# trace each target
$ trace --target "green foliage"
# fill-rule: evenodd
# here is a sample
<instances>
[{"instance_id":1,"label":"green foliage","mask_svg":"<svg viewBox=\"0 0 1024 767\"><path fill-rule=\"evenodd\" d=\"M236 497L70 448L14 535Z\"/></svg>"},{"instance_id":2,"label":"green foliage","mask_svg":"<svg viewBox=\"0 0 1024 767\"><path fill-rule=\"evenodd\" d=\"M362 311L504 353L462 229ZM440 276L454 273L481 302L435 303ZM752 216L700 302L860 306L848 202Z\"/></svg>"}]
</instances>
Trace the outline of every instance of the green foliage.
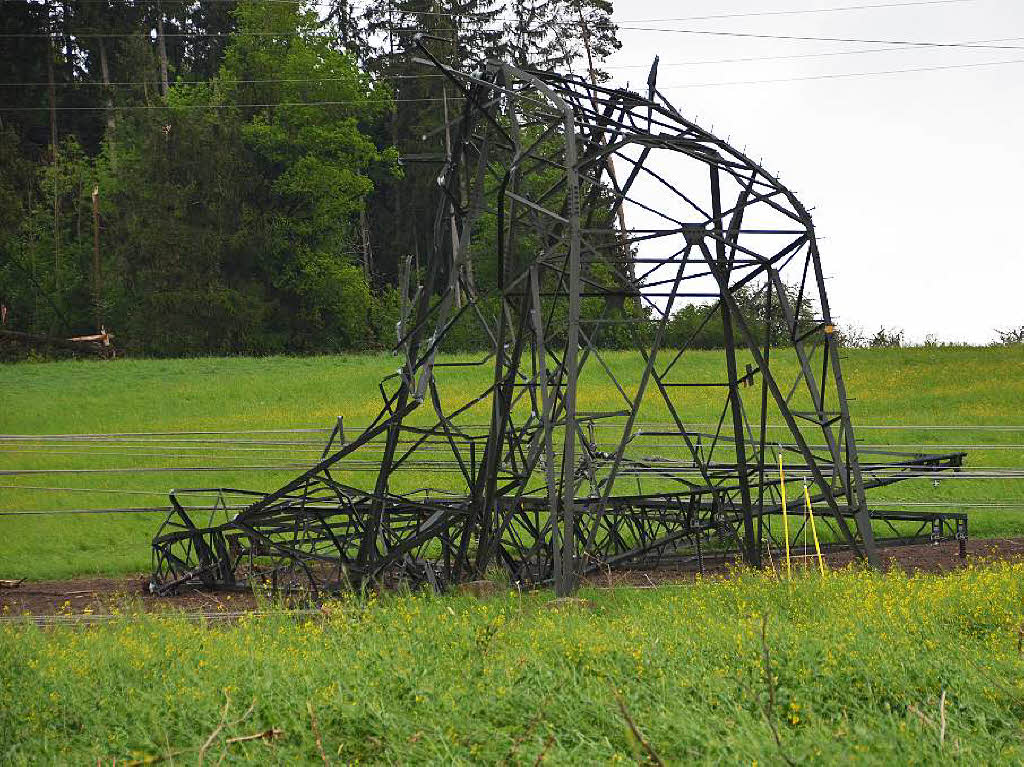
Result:
<instances>
[{"instance_id":1,"label":"green foliage","mask_svg":"<svg viewBox=\"0 0 1024 767\"><path fill-rule=\"evenodd\" d=\"M256 332L266 320L259 296L249 296L227 287L212 284L184 289L169 289L150 292L140 297L137 311L132 312L132 321L125 327L129 337L146 344L139 351L168 356L187 356L199 350L224 354L244 348L267 352L284 348L284 338L275 343L272 337Z\"/></svg>"},{"instance_id":2,"label":"green foliage","mask_svg":"<svg viewBox=\"0 0 1024 767\"><path fill-rule=\"evenodd\" d=\"M896 328L888 329L884 326L880 326L878 330L872 334L866 333L858 327L850 326L841 329L837 336L840 345L849 348L899 348L905 345L906 340L904 330ZM929 334L922 345L926 347L956 346L958 344L941 341L935 335Z\"/></svg>"},{"instance_id":3,"label":"green foliage","mask_svg":"<svg viewBox=\"0 0 1024 767\"><path fill-rule=\"evenodd\" d=\"M296 315L291 319L301 331L294 348L304 351L313 351L326 348L334 351L362 346L365 339L366 320L370 307L370 291L360 269L322 252L301 253L287 272L275 283L277 287L292 291L298 298Z\"/></svg>"},{"instance_id":4,"label":"green foliage","mask_svg":"<svg viewBox=\"0 0 1024 767\"><path fill-rule=\"evenodd\" d=\"M608 73L600 69L601 62L622 47L617 35L617 28L613 21L613 3L609 0L566 0L567 24L559 28L560 40L566 59L583 59L589 68L593 67L593 76L599 83L609 79Z\"/></svg>"},{"instance_id":5,"label":"green foliage","mask_svg":"<svg viewBox=\"0 0 1024 767\"><path fill-rule=\"evenodd\" d=\"M883 326L869 339L868 346L874 348L897 348L902 346L904 341L904 334L902 330L894 329L888 330Z\"/></svg>"},{"instance_id":6,"label":"green foliage","mask_svg":"<svg viewBox=\"0 0 1024 767\"><path fill-rule=\"evenodd\" d=\"M772 346L789 344L793 335L799 335L815 325L814 308L806 298L801 299L798 287L786 286L786 296L790 307L798 307L796 333L792 334L780 314L778 306L778 297L773 294L773 305L770 322L768 317L765 291L746 286L736 291L733 295L743 318L755 337L763 344L767 338ZM709 349L723 348L725 344L725 332L720 304L690 304L681 308L672 316L667 329L667 345L676 348ZM737 343L742 344L744 339L735 320L732 332Z\"/></svg>"},{"instance_id":7,"label":"green foliage","mask_svg":"<svg viewBox=\"0 0 1024 767\"><path fill-rule=\"evenodd\" d=\"M4 126L0 131L0 241L4 241L17 231L28 202L25 192L32 188L34 166L21 150L17 134L10 126Z\"/></svg>"},{"instance_id":8,"label":"green foliage","mask_svg":"<svg viewBox=\"0 0 1024 767\"><path fill-rule=\"evenodd\" d=\"M241 2L206 3L69 0L59 4L14 3L0 23L9 43L0 49L0 76L29 84L12 91L0 138L0 300L8 309L8 328L59 337L109 327L123 350L142 355L303 352L377 348L391 343L398 305L393 293L400 261L430 252L436 208L436 163L399 163L399 151L429 155L443 150L441 79L420 77L423 67L395 54L411 49L419 32L434 55L460 69L491 56L566 67L583 60L586 46L597 64L617 46L608 0L533 0L508 6L494 0L457 0L434 8L415 0L373 5L337 0L324 7L308 2ZM481 295L492 294L498 280L494 270L493 216L483 218L477 243ZM476 349L485 339L477 329L459 327L453 345ZM99 186L99 259L93 259L92 187ZM523 238L512 258L525 257L537 245ZM57 111L50 120L50 79Z\"/></svg>"},{"instance_id":9,"label":"green foliage","mask_svg":"<svg viewBox=\"0 0 1024 767\"><path fill-rule=\"evenodd\" d=\"M10 307L9 322L17 329L62 335L108 325L131 353L161 355L339 350L378 347L381 341L366 329L373 298L355 246L357 220L377 177L398 175L395 151L378 148L360 126L385 115L391 102L389 88L370 79L348 55L334 49L319 31L315 14L292 4L241 2L236 9L237 35L230 37L217 75L205 84L172 86L164 107L124 112L108 128L103 152L90 157L73 137L62 142L55 162L40 164L35 181L25 181L16 138L7 131L0 142L0 160L11 183L0 186L0 242L13 256L0 267L0 299ZM102 220L100 270L93 269L92 185L98 184ZM258 34L270 29L291 35L285 39Z\"/></svg>"},{"instance_id":10,"label":"green foliage","mask_svg":"<svg viewBox=\"0 0 1024 767\"><path fill-rule=\"evenodd\" d=\"M1008 346L1024 344L1024 325L1006 330L997 330L998 341L996 343L1000 345Z\"/></svg>"},{"instance_id":11,"label":"green foliage","mask_svg":"<svg viewBox=\"0 0 1024 767\"><path fill-rule=\"evenodd\" d=\"M375 347L384 349L393 348L397 341L397 327L400 316L400 298L399 291L389 286L385 286L372 295L370 305L367 329Z\"/></svg>"},{"instance_id":12,"label":"green foliage","mask_svg":"<svg viewBox=\"0 0 1024 767\"><path fill-rule=\"evenodd\" d=\"M0 707L0 751L8 764L165 760L188 764L215 761L304 764L331 762L409 764L630 764L642 756L625 716L666 764L946 764L1009 764L1024 760L1021 730L1024 661L1017 648L1024 565L1001 563L944 576L879 574L855 570L797 577L786 583L754 572L656 589L585 589L593 609L544 607L550 594L507 591L482 602L468 596L415 595L341 599L308 616L277 612L221 621L140 615L127 600L124 617L97 625L44 628L18 621L0 628L0 696L12 704ZM279 729L273 742L247 736ZM225 612L234 606L229 596L220 600Z\"/></svg>"},{"instance_id":13,"label":"green foliage","mask_svg":"<svg viewBox=\"0 0 1024 767\"><path fill-rule=\"evenodd\" d=\"M20 189L0 187L6 214L0 234L7 257L0 267L0 300L8 306L8 326L54 334L69 333L75 328L92 325L96 311L95 299L90 280L93 247L91 194L96 175L94 164L74 138L66 138L57 149L56 162L33 167L35 179L27 171L27 163L19 156L11 133L4 133L4 161L11 173L11 180L20 180Z\"/></svg>"},{"instance_id":14,"label":"green foliage","mask_svg":"<svg viewBox=\"0 0 1024 767\"><path fill-rule=\"evenodd\" d=\"M44 29L111 34L114 38L83 34L71 48L35 61L24 51L0 55L0 68L39 82L52 64L58 84L124 81L130 86L58 90L60 104L90 106L58 117L56 154L29 138L47 134L45 120L18 118L0 137L0 299L9 309L8 326L32 332L64 335L109 326L129 353L154 355L310 352L379 348L392 344L398 304L393 292L399 260L433 249L437 167L421 163L398 164L398 152L444 151L438 104L442 83L390 54L389 45L409 48L417 31L442 24L445 34L425 42L439 59L461 67L474 66L479 55L508 56L521 63L556 62L598 64L619 46L608 0L532 0L512 3L504 12L491 0L458 0L442 16L411 0L360 9L348 2L333 2L326 23L310 4L243 1L212 8L174 3L110 7L73 2L47 9L20 8L5 21L16 32ZM585 333L606 348L624 348L649 342L655 329L650 313L637 301L585 299L582 308ZM496 218L487 212L478 219L470 249L482 315L497 315ZM721 313L714 305L678 307L666 334L668 345L713 348L724 345ZM782 343L790 332L777 321L768 329L757 294L745 289L736 296L754 333ZM478 351L490 341L473 311L458 319L445 348ZM547 172L528 175L518 192L535 197L557 186L560 140L554 135L540 148L554 159ZM133 31L154 29L163 19L172 85L165 98L158 95L159 45ZM543 244L522 233L504 256L509 273L516 273ZM90 196L98 185L101 217L99 267L93 264ZM864 339L844 333L846 343L888 347L903 342L899 333L885 332ZM585 278L610 287L622 279L591 264ZM20 92L19 106L48 104L46 88ZM564 306L553 307L553 342L564 340ZM798 333L810 325L813 307L803 305ZM501 178L489 174L484 183L493 198ZM523 141L540 138L538 127L523 126ZM607 194L584 179L583 194ZM557 210L563 201L557 190L545 203ZM611 199L607 219L587 222L592 229L611 223Z\"/></svg>"}]
</instances>

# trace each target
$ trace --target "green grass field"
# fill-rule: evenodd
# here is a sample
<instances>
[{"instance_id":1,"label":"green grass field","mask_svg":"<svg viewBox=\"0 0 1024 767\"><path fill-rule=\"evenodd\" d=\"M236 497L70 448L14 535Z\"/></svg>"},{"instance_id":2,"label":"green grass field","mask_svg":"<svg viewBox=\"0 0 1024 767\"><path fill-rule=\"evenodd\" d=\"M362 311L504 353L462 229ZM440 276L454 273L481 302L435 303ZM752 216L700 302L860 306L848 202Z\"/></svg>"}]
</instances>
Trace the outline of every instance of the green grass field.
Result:
<instances>
[{"instance_id":1,"label":"green grass field","mask_svg":"<svg viewBox=\"0 0 1024 767\"><path fill-rule=\"evenodd\" d=\"M1024 761L1024 659L1018 651L1024 566L1004 563L941 577L847 571L784 582L753 573L686 586L583 592L595 609L544 609L545 593L508 593L479 602L467 597L393 596L363 602L350 598L328 608L327 616L252 615L232 625L133 615L91 628L8 625L0 629L0 757L5 764L121 764L130 758L185 764L239 763L500 764L593 764L646 762L649 753L632 737L617 696L646 743L666 764L839 764L1009 764ZM272 743L261 739L228 741L279 729ZM767 618L766 642L761 639L762 616ZM218 730L227 697L226 726ZM772 682L766 680L766 645Z\"/></svg>"},{"instance_id":2,"label":"green grass field","mask_svg":"<svg viewBox=\"0 0 1024 767\"><path fill-rule=\"evenodd\" d=\"M250 359L131 360L19 364L0 367L0 433L26 435L272 429L331 426L340 414L350 426L368 423L381 407L377 382L397 367L396 358L381 355ZM3 443L0 447L0 470L85 470L113 466L127 471L111 474L67 473L0 475L0 511L164 506L169 488L226 487L273 490L298 470L239 470L231 466L306 465L320 452L317 444L265 445L257 435L237 436L235 444L209 443L202 436L166 438L153 444L126 442L106 445ZM1018 347L995 348L927 348L850 351L844 364L855 425L1024 426L1024 355ZM143 571L149 568L149 542L161 519L159 514L0 516L0 577L58 578L81 574ZM862 429L857 436L862 443L902 446L928 444L940 453L967 444L969 468L1024 466L1024 431L907 429L883 430ZM876 493L872 498L945 504L953 511L971 503L1024 504L1024 483L1019 480L949 478L935 488L927 478L901 483ZM973 538L1024 534L1024 507L972 509L970 524ZM490 367L448 368L439 372L441 395L449 404L463 400L488 385ZM619 394L591 361L581 392L580 408L594 410L622 407ZM688 389L682 411L691 422L715 422L721 413L721 391ZM722 377L722 354L715 352L688 353L682 377L697 381ZM640 376L637 358L609 352L606 360L627 385ZM778 359L783 378L796 372L791 360ZM665 413L655 408L642 414L649 421L665 420ZM193 465L225 467L211 472L182 472ZM169 469L158 473L132 472L145 466ZM430 415L425 408L415 416L425 423ZM758 397L758 387L750 387L744 397ZM304 434L295 439L320 440L321 436Z\"/></svg>"},{"instance_id":3,"label":"green grass field","mask_svg":"<svg viewBox=\"0 0 1024 767\"><path fill-rule=\"evenodd\" d=\"M508 591L487 600L425 594L346 597L313 615L281 613L272 605L234 621L198 623L180 615L145 616L131 602L110 622L40 628L8 614L0 626L0 759L5 763L215 763L585 764L646 761L653 753L666 763L987 764L1024 762L1024 659L1018 646L1024 596L1024 565L993 562L942 577L848 570L781 581L769 574L738 571L732 578L648 589L584 590L593 608L546 609L549 593ZM338 415L363 424L377 412L376 380L395 366L386 356L27 364L3 367L0 433L13 434L239 430L330 426ZM1019 349L909 349L851 352L845 365L856 422L868 425L1024 425L1024 360ZM52 578L85 573L145 570L157 516L0 516L0 577ZM160 505L168 488L225 485L271 489L295 471L229 469L195 475L179 469L162 473L8 475L3 480L0 511ZM146 468L310 461L311 445L184 442L122 443L102 449L3 444L0 469ZM861 431L861 442L896 445L971 445L968 467L1024 466L1024 431L930 429ZM884 490L880 497L919 502L1024 504L1019 480L909 481ZM1021 534L1019 511L997 507L970 512L974 536ZM485 384L485 370L464 369L441 384L443 395L455 402ZM616 401L613 388L595 379L586 381L583 408L600 409ZM695 393L686 402L689 420L717 419L721 402ZM686 372L696 380L719 374L719 354L693 354ZM608 355L617 372L634 381L639 367L621 355Z\"/></svg>"}]
</instances>

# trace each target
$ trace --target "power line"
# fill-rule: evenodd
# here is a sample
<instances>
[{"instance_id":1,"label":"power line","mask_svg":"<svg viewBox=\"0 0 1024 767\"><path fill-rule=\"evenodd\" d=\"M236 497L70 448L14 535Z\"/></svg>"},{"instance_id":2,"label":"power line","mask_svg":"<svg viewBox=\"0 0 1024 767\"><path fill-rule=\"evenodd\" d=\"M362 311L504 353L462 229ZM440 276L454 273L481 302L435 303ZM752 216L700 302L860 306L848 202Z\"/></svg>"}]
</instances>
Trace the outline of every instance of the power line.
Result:
<instances>
[{"instance_id":1,"label":"power line","mask_svg":"<svg viewBox=\"0 0 1024 767\"><path fill-rule=\"evenodd\" d=\"M324 616L321 610L301 609L295 610L261 610L198 612L187 611L149 612L137 614L126 613L110 614L83 613L44 615L0 615L0 625L29 622L41 627L64 625L85 625L108 622L177 621L200 622L205 623L212 620L237 620L241 618L259 618L283 616L291 617L300 616ZM292 0L276 0L281 3Z\"/></svg>"},{"instance_id":2,"label":"power line","mask_svg":"<svg viewBox=\"0 0 1024 767\"><path fill-rule=\"evenodd\" d=\"M111 514L115 515L134 514L168 514L174 510L171 506L153 507L93 508L71 509L20 510L8 510L0 511L0 516L38 516ZM1008 503L1000 501L981 501L977 502L953 500L941 502L932 502L898 501L883 499L874 499L874 505L879 507L892 506L900 507L976 509L1024 509L1024 503ZM188 511L207 511L240 510L248 507L244 503L222 506L189 506Z\"/></svg>"},{"instance_id":3,"label":"power line","mask_svg":"<svg viewBox=\"0 0 1024 767\"><path fill-rule=\"evenodd\" d=\"M260 0L260 4L276 4L299 5L309 2L309 0ZM76 0L76 4L101 4L105 5L109 4L110 0ZM236 3L240 0L197 0L203 4L226 3Z\"/></svg>"},{"instance_id":4,"label":"power line","mask_svg":"<svg viewBox=\"0 0 1024 767\"><path fill-rule=\"evenodd\" d=\"M753 62L780 60L786 60L880 53L903 52L916 49L914 46L898 46L896 47L881 47L799 54L786 54L716 59L705 59L677 62L659 61L659 70L668 67L673 67ZM630 69L634 68L648 70L651 66L650 62L636 64L602 64L605 68L614 69ZM968 43L983 43L1004 42L1024 40L1024 36L966 41Z\"/></svg>"},{"instance_id":5,"label":"power line","mask_svg":"<svg viewBox=\"0 0 1024 767\"><path fill-rule=\"evenodd\" d=\"M911 2L866 4L810 9L775 10L704 15L661 19L665 21L684 21L755 17L800 15L856 11L878 9L889 9L905 7L930 6L959 4L977 1L975 0L919 0ZM622 23L638 23L646 20L626 20Z\"/></svg>"},{"instance_id":6,"label":"power line","mask_svg":"<svg viewBox=\"0 0 1024 767\"><path fill-rule=\"evenodd\" d=\"M48 438L84 439L91 438L167 436L177 436L261 434L298 433L331 433L331 428L313 427L300 427L297 428L234 430L189 431L120 432L114 433L72 433L33 435L23 434L0 434L0 440ZM1024 431L1024 426L1019 427Z\"/></svg>"},{"instance_id":7,"label":"power line","mask_svg":"<svg viewBox=\"0 0 1024 767\"><path fill-rule=\"evenodd\" d=\"M870 38L854 38L774 34L717 30L704 30L650 27L620 27L636 31L646 31L667 32L696 35L779 40L858 43L912 47L1014 50L1024 50L1024 46L1014 46L973 43L876 39Z\"/></svg>"},{"instance_id":8,"label":"power line","mask_svg":"<svg viewBox=\"0 0 1024 767\"><path fill-rule=\"evenodd\" d=\"M966 506L973 508L1024 508L1024 501L1018 502L1009 501L1004 497L999 498L965 499L953 499L942 501L928 501L882 498L873 498L873 504L907 507L933 507ZM34 490L48 492L82 492L94 494L144 495L166 497L169 491L128 489L116 490L103 488L57 487L26 485L0 485L0 489ZM206 497L215 498L219 495L225 497L255 498L251 493L232 492L224 490L190 491L177 490L176 497ZM799 481L798 477L790 481L795 483ZM189 509L197 507L189 505Z\"/></svg>"},{"instance_id":9,"label":"power line","mask_svg":"<svg viewBox=\"0 0 1024 767\"><path fill-rule=\"evenodd\" d=\"M45 510L24 510L0 511L0 516L47 516L72 514L76 515L99 514L136 514L169 513L173 507L131 507L133 508L85 509ZM214 507L190 507L190 509L207 510L215 510ZM230 506L221 508L239 509L245 506Z\"/></svg>"},{"instance_id":10,"label":"power line","mask_svg":"<svg viewBox=\"0 0 1024 767\"><path fill-rule=\"evenodd\" d=\"M638 23L646 23L645 20L615 22L618 29L633 31L668 32L686 34L781 40L829 42L848 42L903 46L950 48L1020 49L1024 46L1000 46L991 44L831 37L803 35L783 35L779 34L637 26L629 26ZM231 32L166 32L162 35L166 38L294 37L337 37L333 32L287 30L278 32L265 30L247 31L236 30ZM152 28L149 32L113 33L83 31L71 32L67 36L73 38L145 38L155 40L158 34ZM448 31L448 27L405 27L384 25L381 30L428 32ZM55 35L48 33L0 33L0 38L50 39ZM663 22L725 18L734 16L722 16L659 18L650 21ZM572 19L554 21L555 25L565 27L580 26L582 22ZM971 2L975 0L922 0L921 4L951 2ZM762 15L796 13L800 11L777 11L758 14L736 14L741 15ZM860 6L878 8L912 4L906 2L886 5ZM847 6L836 10L854 9L858 6ZM461 14L448 14L457 17Z\"/></svg>"},{"instance_id":11,"label":"power line","mask_svg":"<svg viewBox=\"0 0 1024 767\"><path fill-rule=\"evenodd\" d=\"M235 430L205 430L93 433L21 434L0 434L0 440L78 439L121 437L232 435L295 433L330 433L332 428L310 427L295 428ZM857 424L856 430L870 429L883 430L973 430L1024 431L1024 423L1019 424ZM646 422L636 424L639 429L651 429L674 427L672 422ZM361 430L367 428L368 424L346 423L346 429ZM489 428L489 424L484 423L460 424L463 428ZM691 423L690 428L714 428L716 423ZM765 428L789 430L789 424L767 424ZM594 423L594 428L612 428L621 429L621 425ZM806 426L803 430L818 430L816 426Z\"/></svg>"},{"instance_id":12,"label":"power line","mask_svg":"<svg viewBox=\"0 0 1024 767\"><path fill-rule=\"evenodd\" d=\"M128 495L150 495L165 496L169 494L165 491L126 489L92 488L27 485L0 485L0 489L32 490L36 491L53 492L77 492L102 493ZM215 495L215 492L204 493L210 495Z\"/></svg>"},{"instance_id":13,"label":"power line","mask_svg":"<svg viewBox=\"0 0 1024 767\"><path fill-rule=\"evenodd\" d=\"M628 19L611 19L616 26L633 23L715 20L741 18L805 15L883 9L897 9L905 7L934 6L973 3L979 0L916 0L909 2L895 2L851 5L821 8L773 10L732 13L699 15L682 17L667 17ZM488 15L485 13L480 14L425 11L404 11L407 15L449 18L453 17L458 18ZM520 21L518 17L490 17L491 19L504 21ZM356 7L379 7L379 3L366 3ZM566 24L579 24L578 21L569 20L560 22Z\"/></svg>"},{"instance_id":14,"label":"power line","mask_svg":"<svg viewBox=\"0 0 1024 767\"><path fill-rule=\"evenodd\" d=\"M267 78L226 80L222 79L196 80L179 80L170 82L171 86L189 85L284 83L337 82L351 81L352 77L312 77L310 78ZM85 80L53 83L56 86L68 87L81 86L93 86L100 87L153 85L155 79L140 81L118 81L105 83L101 81ZM385 80L402 79L435 79L446 78L446 75L425 73L413 75L393 75L381 78ZM17 87L49 87L49 82L3 82L0 86Z\"/></svg>"},{"instance_id":15,"label":"power line","mask_svg":"<svg viewBox=\"0 0 1024 767\"><path fill-rule=\"evenodd\" d=\"M895 75L923 72L978 68L1024 63L1024 59L1012 59L1003 61L978 62L965 64L941 65L877 71L840 73L783 78L696 83L662 84L661 87L694 88L726 87L730 86L768 84ZM353 105L404 103L440 103L443 99L431 97L352 101L316 101L267 103L215 104L161 105L133 105L112 107L116 110L139 110L265 108L310 106ZM55 111L105 111L112 108L107 106L61 107ZM50 107L0 107L0 111L50 111Z\"/></svg>"},{"instance_id":16,"label":"power line","mask_svg":"<svg viewBox=\"0 0 1024 767\"><path fill-rule=\"evenodd\" d=\"M632 31L664 32L697 35L799 41L863 43L902 46L953 48L1011 49L1024 49L1024 46L1007 46L931 41L892 40L867 38L851 38L742 32L639 26L629 26L625 24L617 24L618 29ZM186 32L164 33L164 38L220 38L243 37L268 38L307 37L312 38L336 37L335 33L321 32L300 32L290 31ZM136 38L155 39L155 33L105 33L82 31L69 33L68 37L79 39L127 39ZM0 39L51 39L54 35L43 33L0 33ZM448 27L406 27L384 26L384 31L433 32L449 31ZM567 27L578 26L581 22L568 20L556 22L557 26Z\"/></svg>"},{"instance_id":17,"label":"power line","mask_svg":"<svg viewBox=\"0 0 1024 767\"><path fill-rule=\"evenodd\" d=\"M839 6L819 8L772 10L676 17L665 17L612 20L614 24L671 21L691 21L759 17L803 15L885 9L897 9L905 7L935 6L961 4L978 2L978 0L912 0L908 2L890 2ZM437 11L415 11L395 9L397 13L418 17L463 18L483 17L489 20L502 21L520 21L518 16L492 16L485 12L460 13ZM354 8L380 8L380 2L352 3ZM302 4L306 0L263 0L263 2L274 2L284 4ZM109 0L77 0L81 3L105 3ZM237 0L203 0L203 2L237 2Z\"/></svg>"},{"instance_id":18,"label":"power line","mask_svg":"<svg viewBox=\"0 0 1024 767\"><path fill-rule=\"evenodd\" d=\"M204 472L216 471L225 472L248 472L308 468L310 463L289 463L277 465L166 466L152 467L58 468L42 469L0 469L0 476L6 476L86 474ZM1024 479L1024 467L974 467L951 474L940 474L933 470L922 471L910 470L897 465L883 465L878 467L865 466L862 470L864 474L872 474L886 477L917 478L946 481L959 480L1004 479ZM629 475L648 474L658 474L668 469L675 469L696 472L700 469L688 461L664 461L655 466L633 466L628 471ZM432 461L426 460L417 465L407 464L409 469L460 472L457 461ZM359 467L354 459L348 466L354 470L369 465L377 466L380 462L367 460L358 461ZM796 467L786 471L798 474L805 469ZM774 473L771 466L766 466L767 473Z\"/></svg>"},{"instance_id":19,"label":"power line","mask_svg":"<svg viewBox=\"0 0 1024 767\"><path fill-rule=\"evenodd\" d=\"M186 472L206 472L210 471L233 472L250 472L271 470L302 469L308 468L309 464L296 462L280 465L234 465L190 467L126 467L104 468L64 469L8 469L0 470L0 476L59 474L145 473Z\"/></svg>"},{"instance_id":20,"label":"power line","mask_svg":"<svg viewBox=\"0 0 1024 767\"><path fill-rule=\"evenodd\" d=\"M335 100L321 100L269 103L208 104L148 105L132 105L112 107L117 110L159 110L204 109L260 108L283 107L323 106L379 104L441 102L442 98L402 98L397 99ZM112 108L107 106L66 107L68 106L55 107L56 111L105 111ZM50 111L50 107L6 107L0 107L0 111Z\"/></svg>"},{"instance_id":21,"label":"power line","mask_svg":"<svg viewBox=\"0 0 1024 767\"><path fill-rule=\"evenodd\" d=\"M783 78L703 83L667 84L661 87L691 88L720 87L739 85L769 84L821 80L858 78L862 77L891 75L909 73L972 68L1024 63L1024 59L1014 59L1005 61L981 62L968 64L942 65L866 72L839 73Z\"/></svg>"},{"instance_id":22,"label":"power line","mask_svg":"<svg viewBox=\"0 0 1024 767\"><path fill-rule=\"evenodd\" d=\"M659 68L726 64L781 60L791 60L877 53L903 52L915 50L915 46L897 46L798 54L786 54L716 59L704 59L676 62L660 61ZM311 77L307 78L278 78L187 80L172 81L172 86L189 85L285 83L307 83L349 81L349 77ZM106 83L92 80L83 80L53 83L59 87L122 87L152 85L155 79L140 81L115 81ZM389 75L382 77L383 81L399 80L444 79L446 75L426 73L407 75ZM606 62L601 65L608 69L650 69L650 63L634 64L611 64ZM965 41L959 44L963 45L1024 40L1023 36ZM1 82L0 87L49 87L49 82Z\"/></svg>"},{"instance_id":23,"label":"power line","mask_svg":"<svg viewBox=\"0 0 1024 767\"><path fill-rule=\"evenodd\" d=\"M681 17L667 17L628 19L611 19L617 25L633 23L715 20L724 19L818 14L883 9L896 9L905 7L934 6L973 3L979 0L914 0L910 2L893 2L839 6L821 8L772 10L700 15ZM420 11L406 11L409 15L441 17L471 17L475 15L487 16L487 14L463 14L448 12ZM519 17L490 17L504 21L519 21ZM379 7L379 3L366 3L356 7ZM579 24L578 20L570 23Z\"/></svg>"}]
</instances>

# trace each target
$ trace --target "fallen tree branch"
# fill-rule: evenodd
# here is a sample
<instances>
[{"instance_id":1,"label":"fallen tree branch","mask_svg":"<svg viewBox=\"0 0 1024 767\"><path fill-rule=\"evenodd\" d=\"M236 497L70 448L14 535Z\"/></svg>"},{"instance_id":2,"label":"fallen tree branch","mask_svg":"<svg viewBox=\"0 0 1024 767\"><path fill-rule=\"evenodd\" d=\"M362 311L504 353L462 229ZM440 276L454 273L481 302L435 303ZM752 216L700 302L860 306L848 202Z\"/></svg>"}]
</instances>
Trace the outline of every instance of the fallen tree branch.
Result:
<instances>
[{"instance_id":1,"label":"fallen tree branch","mask_svg":"<svg viewBox=\"0 0 1024 767\"><path fill-rule=\"evenodd\" d=\"M541 751L538 755L534 763L534 767L539 767L544 761L548 751L553 744L555 739L554 734L549 734L545 741L544 745Z\"/></svg>"},{"instance_id":2,"label":"fallen tree branch","mask_svg":"<svg viewBox=\"0 0 1024 767\"><path fill-rule=\"evenodd\" d=\"M761 640L765 679L769 695L769 702L765 714L778 750L783 759L790 767L794 767L795 763L785 752L775 719L776 707L776 697L775 684L772 672L769 646L767 640L767 615L762 615Z\"/></svg>"},{"instance_id":3,"label":"fallen tree branch","mask_svg":"<svg viewBox=\"0 0 1024 767\"><path fill-rule=\"evenodd\" d=\"M312 728L315 738L315 743L324 765L330 765L330 762L324 750L320 731L318 725L313 706L311 701L307 700L307 708L311 721Z\"/></svg>"},{"instance_id":4,"label":"fallen tree branch","mask_svg":"<svg viewBox=\"0 0 1024 767\"><path fill-rule=\"evenodd\" d=\"M226 740L225 743L229 745L236 743L257 740L271 741L284 735L284 731L278 728L274 727L267 730L249 735L233 737Z\"/></svg>"},{"instance_id":5,"label":"fallen tree branch","mask_svg":"<svg viewBox=\"0 0 1024 767\"><path fill-rule=\"evenodd\" d=\"M624 700L620 694L616 691L615 695L621 714L627 723L634 737L646 751L651 761L660 767L664 767L665 763L660 757L649 742L645 739L628 711Z\"/></svg>"},{"instance_id":6,"label":"fallen tree branch","mask_svg":"<svg viewBox=\"0 0 1024 767\"><path fill-rule=\"evenodd\" d=\"M946 717L945 712L946 692L944 687L941 692L940 701L940 717L939 740L940 749L944 747L944 742L946 727Z\"/></svg>"},{"instance_id":7,"label":"fallen tree branch","mask_svg":"<svg viewBox=\"0 0 1024 767\"><path fill-rule=\"evenodd\" d=\"M124 763L125 767L140 767L172 760L176 757L191 752L197 752L197 762L200 767L203 763L206 754L217 738L225 729L238 725L250 716L254 710L256 705L255 698L242 716L229 723L227 718L230 708L230 697L225 689L225 701L218 724L199 748L180 749L146 757ZM236 743L259 740L268 742L284 735L283 730L273 727L257 733L229 738L225 742L226 746Z\"/></svg>"},{"instance_id":8,"label":"fallen tree branch","mask_svg":"<svg viewBox=\"0 0 1024 767\"><path fill-rule=\"evenodd\" d=\"M499 767L504 767L504 765L511 763L516 763L520 747L531 734L536 726L543 717L547 702L547 698L539 705L539 709L527 724L525 728L514 740L509 750L498 763Z\"/></svg>"},{"instance_id":9,"label":"fallen tree branch","mask_svg":"<svg viewBox=\"0 0 1024 767\"><path fill-rule=\"evenodd\" d=\"M224 692L225 697L225 701L220 720L218 724L210 734L206 740L199 749L198 754L198 765L202 767L205 756L207 750L227 724L227 716L230 706L230 698L226 689Z\"/></svg>"}]
</instances>

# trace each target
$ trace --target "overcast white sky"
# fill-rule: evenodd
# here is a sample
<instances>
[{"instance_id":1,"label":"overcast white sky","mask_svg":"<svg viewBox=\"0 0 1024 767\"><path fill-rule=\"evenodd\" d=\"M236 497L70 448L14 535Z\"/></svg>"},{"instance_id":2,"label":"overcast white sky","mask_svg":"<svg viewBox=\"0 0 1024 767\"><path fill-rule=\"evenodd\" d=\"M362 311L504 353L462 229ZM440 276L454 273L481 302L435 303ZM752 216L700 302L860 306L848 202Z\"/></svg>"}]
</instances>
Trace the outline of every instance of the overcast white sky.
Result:
<instances>
[{"instance_id":1,"label":"overcast white sky","mask_svg":"<svg viewBox=\"0 0 1024 767\"><path fill-rule=\"evenodd\" d=\"M821 13L754 16L665 22L656 19L877 5L888 0L723 0L719 2L674 2L670 0L619 0L615 3L623 49L608 62L615 83L643 87L652 56L660 53L659 88L683 113L764 161L813 211L834 314L841 323L875 330L880 325L904 329L912 341L935 333L940 339L983 343L995 338L995 330L1024 325L1024 254L1017 228L1024 214L1024 7L1022 0L974 0ZM869 43L730 38L632 29L637 26L842 38L954 42L990 41L1007 49L905 48ZM1019 63L860 77L726 85L736 81L770 80L1002 61ZM725 63L696 63L738 58L797 55L801 58ZM811 54L866 50L873 52L807 57Z\"/></svg>"}]
</instances>

